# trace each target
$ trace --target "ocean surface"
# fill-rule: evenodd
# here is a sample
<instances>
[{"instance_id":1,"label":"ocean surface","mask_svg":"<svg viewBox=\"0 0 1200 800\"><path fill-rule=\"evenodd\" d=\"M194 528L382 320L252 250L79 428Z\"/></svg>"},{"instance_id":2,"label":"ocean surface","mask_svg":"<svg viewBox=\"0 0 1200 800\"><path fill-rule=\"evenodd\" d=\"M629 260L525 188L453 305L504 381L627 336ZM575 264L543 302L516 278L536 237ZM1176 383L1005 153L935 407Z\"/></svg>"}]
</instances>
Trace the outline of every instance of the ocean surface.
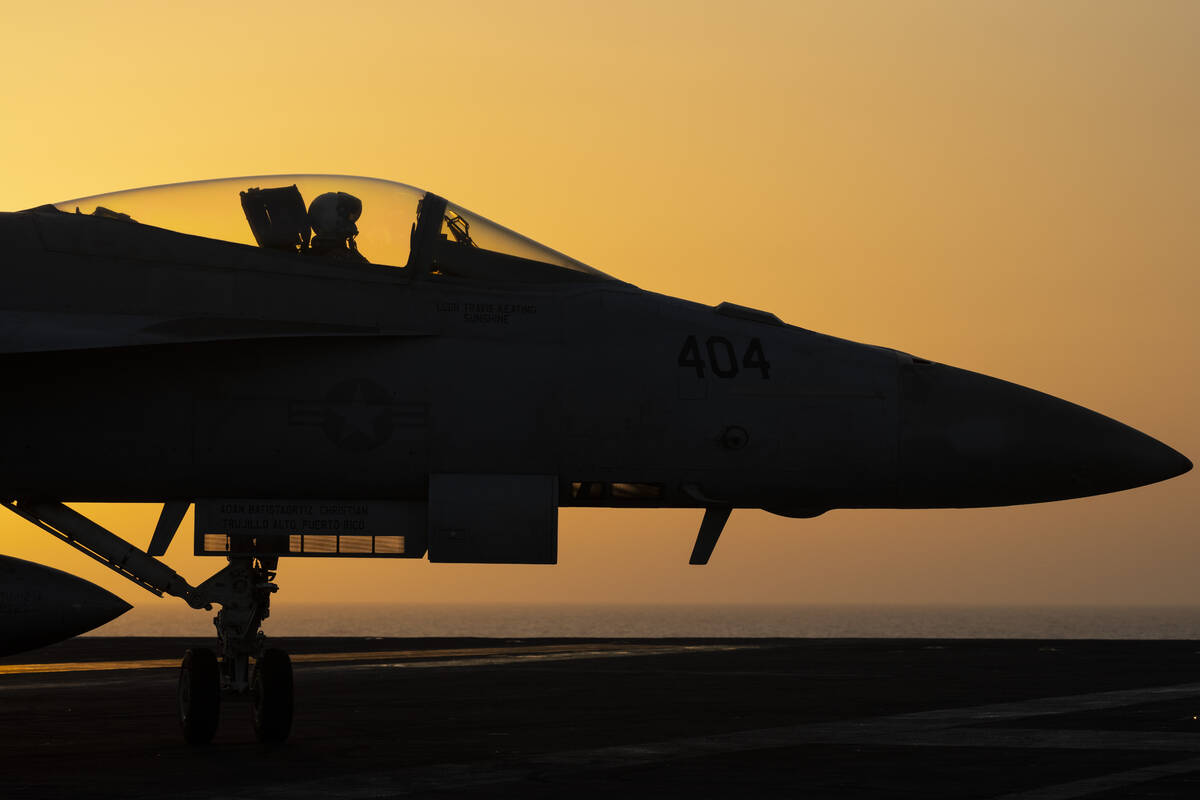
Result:
<instances>
[{"instance_id":1,"label":"ocean surface","mask_svg":"<svg viewBox=\"0 0 1200 800\"><path fill-rule=\"evenodd\" d=\"M1017 606L1007 607L928 605L666 605L426 604L420 605L364 604L317 605L277 604L263 629L270 636L455 637L690 637L955 638L1143 639L1200 639L1200 607ZM88 635L97 636L213 636L212 613L192 610L173 599L142 605Z\"/></svg>"}]
</instances>

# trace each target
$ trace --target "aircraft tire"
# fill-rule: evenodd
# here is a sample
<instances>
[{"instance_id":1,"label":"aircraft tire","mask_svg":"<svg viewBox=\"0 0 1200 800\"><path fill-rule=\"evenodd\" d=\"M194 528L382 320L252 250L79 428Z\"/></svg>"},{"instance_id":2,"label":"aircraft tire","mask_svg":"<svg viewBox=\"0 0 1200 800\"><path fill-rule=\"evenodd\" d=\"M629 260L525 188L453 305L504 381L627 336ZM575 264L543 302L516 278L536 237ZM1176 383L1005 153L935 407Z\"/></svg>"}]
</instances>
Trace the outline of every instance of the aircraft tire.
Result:
<instances>
[{"instance_id":1,"label":"aircraft tire","mask_svg":"<svg viewBox=\"0 0 1200 800\"><path fill-rule=\"evenodd\" d=\"M266 649L256 664L251 682L252 715L255 731L259 740L264 743L281 743L289 737L293 719L293 676L290 658L285 651L277 649Z\"/></svg>"},{"instance_id":2,"label":"aircraft tire","mask_svg":"<svg viewBox=\"0 0 1200 800\"><path fill-rule=\"evenodd\" d=\"M193 745L203 745L211 742L215 734L219 720L220 700L220 672L216 655L210 648L187 649L182 661L179 679L178 693L180 721L186 743Z\"/></svg>"}]
</instances>

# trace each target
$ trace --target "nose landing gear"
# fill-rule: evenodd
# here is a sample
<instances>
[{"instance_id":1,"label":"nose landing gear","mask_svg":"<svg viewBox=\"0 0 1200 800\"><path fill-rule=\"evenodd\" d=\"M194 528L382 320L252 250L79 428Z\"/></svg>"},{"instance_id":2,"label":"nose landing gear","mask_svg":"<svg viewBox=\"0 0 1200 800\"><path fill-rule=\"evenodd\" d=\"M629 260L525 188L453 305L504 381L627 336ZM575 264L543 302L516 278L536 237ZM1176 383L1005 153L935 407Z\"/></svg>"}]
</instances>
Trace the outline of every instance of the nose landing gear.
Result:
<instances>
[{"instance_id":1,"label":"nose landing gear","mask_svg":"<svg viewBox=\"0 0 1200 800\"><path fill-rule=\"evenodd\" d=\"M221 696L250 698L253 726L259 739L266 744L284 742L290 733L293 715L293 678L290 658L283 650L265 647L265 636L260 629L261 622L269 616L270 595L279 589L273 582L278 559L231 555L227 566L195 589L190 600L206 603L219 603L222 607L214 620L220 646L220 659L209 649L188 650L182 662L178 689L181 726L188 744L205 744L211 741L216 732Z\"/></svg>"}]
</instances>

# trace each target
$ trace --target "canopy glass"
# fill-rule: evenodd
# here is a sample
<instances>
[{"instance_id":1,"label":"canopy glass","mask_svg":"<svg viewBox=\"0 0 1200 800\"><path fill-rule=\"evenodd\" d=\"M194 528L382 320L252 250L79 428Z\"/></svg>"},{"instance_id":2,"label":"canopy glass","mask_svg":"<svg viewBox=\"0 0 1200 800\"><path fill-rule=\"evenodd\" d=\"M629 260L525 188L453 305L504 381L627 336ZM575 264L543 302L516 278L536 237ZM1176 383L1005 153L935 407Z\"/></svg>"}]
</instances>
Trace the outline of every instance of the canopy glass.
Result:
<instances>
[{"instance_id":1,"label":"canopy glass","mask_svg":"<svg viewBox=\"0 0 1200 800\"><path fill-rule=\"evenodd\" d=\"M126 215L136 222L187 234L296 253L298 258L322 258L346 264L371 264L397 267L414 266L427 273L528 281L549 280L610 278L604 273L419 188L383 179L332 175L273 175L221 179L155 186L81 198L53 204L61 211L105 216ZM418 235L416 223L422 206L429 210Z\"/></svg>"}]
</instances>

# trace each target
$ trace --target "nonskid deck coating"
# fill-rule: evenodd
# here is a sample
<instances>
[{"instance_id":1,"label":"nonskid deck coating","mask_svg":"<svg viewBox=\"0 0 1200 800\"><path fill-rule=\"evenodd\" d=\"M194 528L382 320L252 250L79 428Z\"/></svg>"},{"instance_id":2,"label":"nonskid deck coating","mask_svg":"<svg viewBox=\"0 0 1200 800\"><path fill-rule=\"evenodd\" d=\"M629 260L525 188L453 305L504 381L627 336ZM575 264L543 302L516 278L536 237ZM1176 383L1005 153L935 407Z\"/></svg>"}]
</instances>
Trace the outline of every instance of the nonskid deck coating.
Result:
<instances>
[{"instance_id":1,"label":"nonskid deck coating","mask_svg":"<svg viewBox=\"0 0 1200 800\"><path fill-rule=\"evenodd\" d=\"M203 641L92 638L0 660L0 767L6 796L150 797L296 797L483 796L518 793L524 797L707 796L1031 798L1200 797L1200 646L1190 642L986 641L978 640L277 640L296 661L297 712L293 738L283 747L264 748L254 740L244 703L225 702L217 742L206 748L184 746L174 716L174 654Z\"/></svg>"}]
</instances>

